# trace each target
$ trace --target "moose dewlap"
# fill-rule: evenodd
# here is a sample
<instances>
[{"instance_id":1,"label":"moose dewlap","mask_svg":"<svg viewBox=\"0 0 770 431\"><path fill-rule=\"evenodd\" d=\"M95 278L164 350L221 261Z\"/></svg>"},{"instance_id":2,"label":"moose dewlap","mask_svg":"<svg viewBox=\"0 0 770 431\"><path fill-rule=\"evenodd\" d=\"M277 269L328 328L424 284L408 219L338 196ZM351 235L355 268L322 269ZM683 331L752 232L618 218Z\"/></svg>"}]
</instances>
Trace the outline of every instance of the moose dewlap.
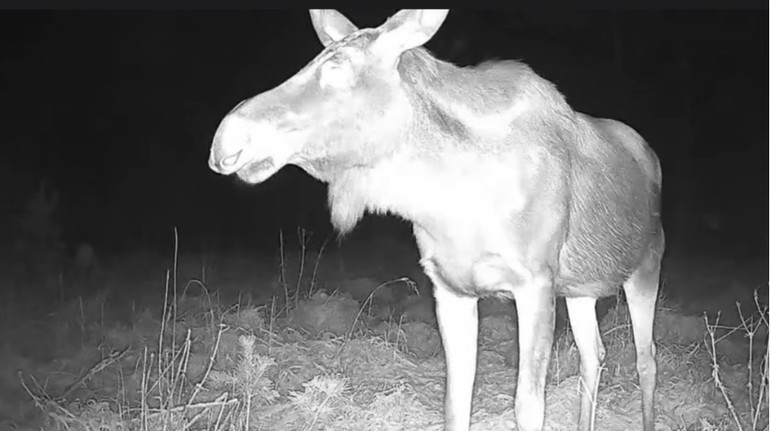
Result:
<instances>
[{"instance_id":1,"label":"moose dewlap","mask_svg":"<svg viewBox=\"0 0 770 431\"><path fill-rule=\"evenodd\" d=\"M592 405L605 352L596 321L595 305L597 298L614 294L621 285L625 291L632 320L642 398L643 430L654 430L653 401L656 379L655 349L652 332L664 239L660 218L661 169L655 153L633 129L615 120L593 118L572 110L554 86L520 62L500 61L462 69L435 58L422 47L443 24L447 10L401 10L376 29L359 29L338 12L312 10L311 21L325 49L304 68L278 87L242 102L223 119L213 139L209 162L211 170L256 184L266 180L284 166L292 163L328 185L333 225L342 233L350 231L366 212L393 213L412 222L424 270L433 283L437 316L446 359L445 429L466 431L470 425L478 330L477 299L487 295L515 299L518 308L519 366L514 410L519 431L541 430L544 422L544 384L553 341L555 296L564 296L581 361L581 402L578 430L593 428Z\"/></svg>"}]
</instances>

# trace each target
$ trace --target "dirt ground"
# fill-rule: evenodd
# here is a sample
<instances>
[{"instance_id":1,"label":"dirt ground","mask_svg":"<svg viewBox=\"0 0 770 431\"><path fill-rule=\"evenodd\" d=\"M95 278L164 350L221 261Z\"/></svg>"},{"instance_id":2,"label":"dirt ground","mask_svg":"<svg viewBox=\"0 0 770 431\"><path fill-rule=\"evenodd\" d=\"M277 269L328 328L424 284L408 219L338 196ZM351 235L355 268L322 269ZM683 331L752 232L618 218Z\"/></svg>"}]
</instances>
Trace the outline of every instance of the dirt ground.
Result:
<instances>
[{"instance_id":1,"label":"dirt ground","mask_svg":"<svg viewBox=\"0 0 770 431\"><path fill-rule=\"evenodd\" d=\"M287 252L273 259L247 255L132 255L101 262L99 267L85 272L68 271L29 281L7 276L0 333L0 430L66 430L189 429L226 430L440 430L444 376L443 353L428 282L419 269L414 246L391 241L385 244ZM658 351L657 430L767 430L767 262L668 259L665 266L655 330ZM514 303L486 300L480 304L480 347L473 409L472 430L514 429L513 398L516 379L517 335ZM640 429L641 409L629 319L622 296L601 301L598 310L607 353L596 408L596 430ZM574 430L578 413L579 359L561 303L547 389L546 430ZM751 292L759 288L756 304Z\"/></svg>"}]
</instances>

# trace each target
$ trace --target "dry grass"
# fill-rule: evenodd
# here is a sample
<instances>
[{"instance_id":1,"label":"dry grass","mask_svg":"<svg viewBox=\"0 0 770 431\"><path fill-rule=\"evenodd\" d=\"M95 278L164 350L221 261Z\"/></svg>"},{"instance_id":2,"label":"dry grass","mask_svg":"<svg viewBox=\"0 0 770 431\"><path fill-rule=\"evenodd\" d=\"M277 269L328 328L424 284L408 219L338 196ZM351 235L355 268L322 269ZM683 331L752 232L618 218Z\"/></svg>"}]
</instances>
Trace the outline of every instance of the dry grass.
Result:
<instances>
[{"instance_id":1,"label":"dry grass","mask_svg":"<svg viewBox=\"0 0 770 431\"><path fill-rule=\"evenodd\" d=\"M442 426L441 414L444 379L443 355L435 321L422 317L425 303L403 293L417 290L401 277L383 282L357 275L334 281L322 280L324 248L315 253L308 252L302 235L299 255L293 261L281 250L278 283L273 286L270 300L258 302L241 297L230 305L209 291L211 269L200 268L200 276L179 286L177 252L165 277L163 298L155 308L132 306L125 320L112 319L106 296L79 299L43 321L21 323L5 331L0 378L4 386L16 387L3 393L8 406L0 409L0 428L68 430L439 430ZM741 315L741 324L730 328L695 316L685 316L663 303L656 320L659 371L657 430L767 430L767 307L751 317ZM510 303L482 303L479 358L472 430L512 429L517 350L515 317ZM607 351L606 365L597 391L596 430L636 430L641 419L640 394L636 378L635 353L626 306L620 298L600 324ZM574 430L579 407L579 359L570 331L556 340L549 371L546 430Z\"/></svg>"}]
</instances>

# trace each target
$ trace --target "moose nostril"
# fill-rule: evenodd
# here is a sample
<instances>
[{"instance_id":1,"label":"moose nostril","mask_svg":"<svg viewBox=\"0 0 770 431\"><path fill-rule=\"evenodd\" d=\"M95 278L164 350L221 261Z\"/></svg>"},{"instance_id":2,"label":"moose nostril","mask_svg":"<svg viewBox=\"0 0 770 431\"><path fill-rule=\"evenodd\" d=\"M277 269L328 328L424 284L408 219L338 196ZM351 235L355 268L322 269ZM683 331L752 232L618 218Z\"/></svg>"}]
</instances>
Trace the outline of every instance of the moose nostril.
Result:
<instances>
[{"instance_id":1,"label":"moose nostril","mask_svg":"<svg viewBox=\"0 0 770 431\"><path fill-rule=\"evenodd\" d=\"M229 167L233 166L237 163L240 156L242 152L242 150L241 150L236 153L223 159L222 158L221 164L222 166Z\"/></svg>"}]
</instances>

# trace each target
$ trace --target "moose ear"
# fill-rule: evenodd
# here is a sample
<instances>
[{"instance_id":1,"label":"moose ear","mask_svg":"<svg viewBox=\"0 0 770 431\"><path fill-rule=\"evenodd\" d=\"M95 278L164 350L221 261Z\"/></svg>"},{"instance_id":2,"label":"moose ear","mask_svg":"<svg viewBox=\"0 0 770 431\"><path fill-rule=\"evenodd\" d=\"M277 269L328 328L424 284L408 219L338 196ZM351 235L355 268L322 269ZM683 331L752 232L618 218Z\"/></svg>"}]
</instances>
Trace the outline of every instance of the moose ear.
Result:
<instances>
[{"instance_id":1,"label":"moose ear","mask_svg":"<svg viewBox=\"0 0 770 431\"><path fill-rule=\"evenodd\" d=\"M378 49L382 54L397 57L405 51L423 45L433 37L440 27L448 14L448 10L400 10L377 29L382 32L376 42Z\"/></svg>"},{"instance_id":2,"label":"moose ear","mask_svg":"<svg viewBox=\"0 0 770 431\"><path fill-rule=\"evenodd\" d=\"M322 44L326 47L333 43L345 37L351 33L359 29L343 15L335 10L316 10L309 10L313 26Z\"/></svg>"}]
</instances>

